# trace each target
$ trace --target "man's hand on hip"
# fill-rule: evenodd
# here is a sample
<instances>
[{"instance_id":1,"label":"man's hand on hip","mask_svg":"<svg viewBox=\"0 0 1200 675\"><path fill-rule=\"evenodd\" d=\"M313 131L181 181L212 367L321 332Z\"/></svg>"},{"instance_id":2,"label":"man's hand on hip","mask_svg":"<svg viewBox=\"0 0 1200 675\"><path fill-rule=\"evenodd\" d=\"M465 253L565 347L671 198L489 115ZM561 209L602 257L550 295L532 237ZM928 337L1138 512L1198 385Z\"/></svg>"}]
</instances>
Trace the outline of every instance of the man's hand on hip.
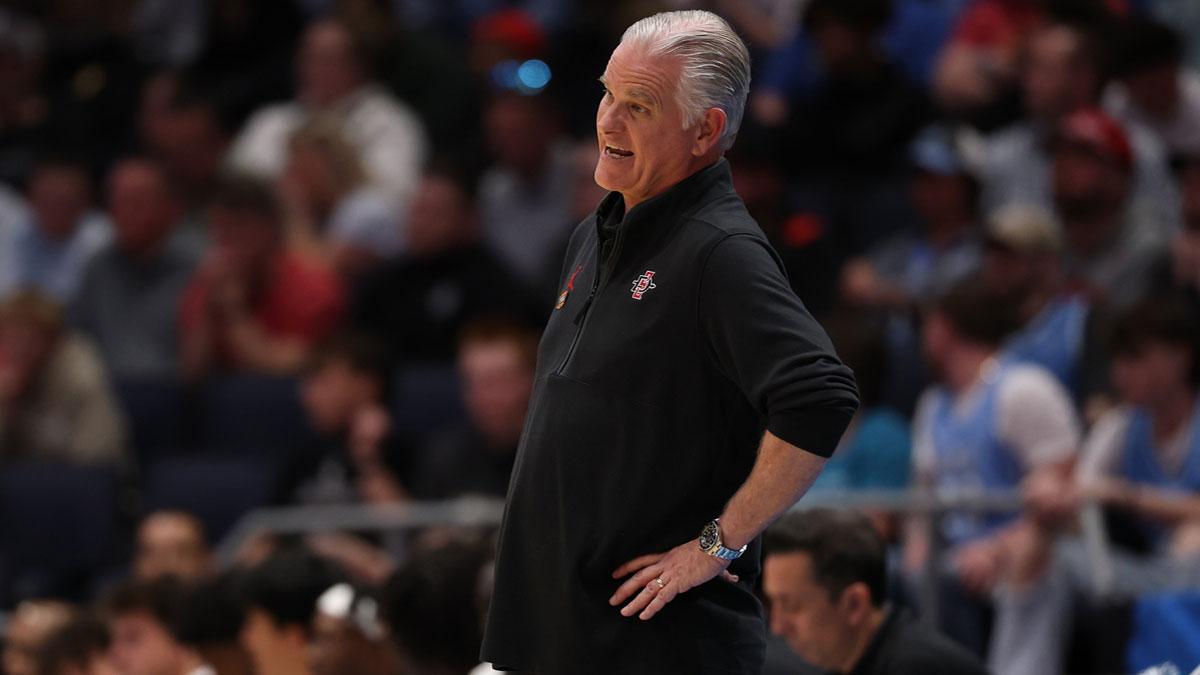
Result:
<instances>
[{"instance_id":1,"label":"man's hand on hip","mask_svg":"<svg viewBox=\"0 0 1200 675\"><path fill-rule=\"evenodd\" d=\"M731 561L709 555L700 549L697 540L691 540L665 553L645 555L625 563L612 574L617 579L632 574L610 599L610 604L616 606L638 593L621 611L622 616L629 617L640 611L639 619L648 620L678 595L704 583L720 575L725 581L736 582L739 578L726 570Z\"/></svg>"}]
</instances>

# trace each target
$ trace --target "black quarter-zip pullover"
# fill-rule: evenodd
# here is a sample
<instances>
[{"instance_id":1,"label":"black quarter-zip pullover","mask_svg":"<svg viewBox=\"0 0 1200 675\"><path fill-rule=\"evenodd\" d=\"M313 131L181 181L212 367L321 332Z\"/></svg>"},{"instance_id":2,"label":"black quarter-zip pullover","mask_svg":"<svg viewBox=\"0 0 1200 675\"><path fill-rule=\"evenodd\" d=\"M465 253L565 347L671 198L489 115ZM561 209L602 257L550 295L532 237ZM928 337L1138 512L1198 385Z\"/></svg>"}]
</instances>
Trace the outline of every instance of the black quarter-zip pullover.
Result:
<instances>
[{"instance_id":1,"label":"black quarter-zip pullover","mask_svg":"<svg viewBox=\"0 0 1200 675\"><path fill-rule=\"evenodd\" d=\"M663 552L697 537L704 524L717 516L750 474L764 428L805 451L829 457L858 405L852 373L838 360L827 337L790 288L782 264L732 188L729 164L723 159L625 213L622 195L612 192L572 236L564 264L557 308L552 312L539 349L536 382L510 486L495 575L495 589L481 656L498 667L552 675L660 675L668 673L758 673L765 645L762 607L751 592L761 568L758 540L728 569L741 578L736 585L718 578L682 594L649 621L623 617L607 601L622 581L610 576L618 566L642 554Z\"/></svg>"}]
</instances>

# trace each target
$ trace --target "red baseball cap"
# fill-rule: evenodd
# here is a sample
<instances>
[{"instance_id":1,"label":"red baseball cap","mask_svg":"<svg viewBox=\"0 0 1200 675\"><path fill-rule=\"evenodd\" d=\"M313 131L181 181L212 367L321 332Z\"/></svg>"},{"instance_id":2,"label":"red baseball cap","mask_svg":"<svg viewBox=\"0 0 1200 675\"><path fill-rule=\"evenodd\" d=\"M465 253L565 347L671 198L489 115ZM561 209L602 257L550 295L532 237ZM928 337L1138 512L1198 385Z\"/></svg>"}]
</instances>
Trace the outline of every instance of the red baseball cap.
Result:
<instances>
[{"instance_id":1,"label":"red baseball cap","mask_svg":"<svg viewBox=\"0 0 1200 675\"><path fill-rule=\"evenodd\" d=\"M1133 150L1127 133L1119 122L1099 108L1088 106L1078 108L1066 116L1059 124L1055 139L1057 143L1066 143L1083 147L1101 157L1114 160L1127 170L1133 165Z\"/></svg>"}]
</instances>

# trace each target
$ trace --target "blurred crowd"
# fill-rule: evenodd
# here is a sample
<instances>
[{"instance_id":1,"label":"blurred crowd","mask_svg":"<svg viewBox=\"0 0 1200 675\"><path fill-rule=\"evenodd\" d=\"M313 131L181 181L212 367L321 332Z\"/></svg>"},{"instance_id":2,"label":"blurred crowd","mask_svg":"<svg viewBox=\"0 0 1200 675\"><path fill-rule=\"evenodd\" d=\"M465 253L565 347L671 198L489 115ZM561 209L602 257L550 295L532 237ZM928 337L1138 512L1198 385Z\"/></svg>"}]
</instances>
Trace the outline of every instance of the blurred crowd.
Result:
<instances>
[{"instance_id":1,"label":"blurred crowd","mask_svg":"<svg viewBox=\"0 0 1200 675\"><path fill-rule=\"evenodd\" d=\"M944 631L983 657L995 673L1108 672L1125 668L1140 631L1129 607L1200 583L1200 4L1183 0L6 0L0 1L0 609L12 610L4 634L4 675L465 674L474 669L488 592L492 532L438 528L391 538L344 532L254 539L232 564L218 565L209 548L248 510L267 505L378 504L505 494L534 377L539 329L568 281L560 266L569 235L605 194L594 184L596 80L626 25L655 11L697 7L719 12L745 37L755 62L746 118L729 158L737 191L775 246L792 284L856 374L864 405L813 490L917 489L949 494L1020 493L1020 512L951 512L934 530L880 511L866 513L891 550L889 600L912 605L914 588L936 576ZM1102 522L1116 548L1114 582L1098 593L1080 532ZM801 622L771 622L795 646Z\"/></svg>"}]
</instances>

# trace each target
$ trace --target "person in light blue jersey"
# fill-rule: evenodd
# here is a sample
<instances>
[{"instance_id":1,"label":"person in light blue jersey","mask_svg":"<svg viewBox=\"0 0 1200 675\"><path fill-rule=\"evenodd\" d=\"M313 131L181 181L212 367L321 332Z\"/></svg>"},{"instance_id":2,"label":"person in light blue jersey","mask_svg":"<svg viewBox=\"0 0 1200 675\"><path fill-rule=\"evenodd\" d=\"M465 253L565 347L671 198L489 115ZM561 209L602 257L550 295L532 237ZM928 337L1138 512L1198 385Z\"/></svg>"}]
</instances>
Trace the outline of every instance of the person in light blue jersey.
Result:
<instances>
[{"instance_id":1,"label":"person in light blue jersey","mask_svg":"<svg viewBox=\"0 0 1200 675\"><path fill-rule=\"evenodd\" d=\"M1079 429L1070 398L1051 373L1041 366L1013 361L1005 357L1001 347L1015 322L1014 309L976 277L955 285L924 317L922 346L938 382L923 394L918 405L913 434L913 466L918 487L946 496L1013 491L1032 475L1045 472L1065 475L1073 462L1079 442ZM985 650L987 602L1008 554L1032 526L1021 512L981 513L964 510L945 513L935 533L912 523L903 556L905 571L911 577L920 576L933 537L937 537L949 548L946 560L937 562L947 606L943 615L945 631L981 653Z\"/></svg>"}]
</instances>

